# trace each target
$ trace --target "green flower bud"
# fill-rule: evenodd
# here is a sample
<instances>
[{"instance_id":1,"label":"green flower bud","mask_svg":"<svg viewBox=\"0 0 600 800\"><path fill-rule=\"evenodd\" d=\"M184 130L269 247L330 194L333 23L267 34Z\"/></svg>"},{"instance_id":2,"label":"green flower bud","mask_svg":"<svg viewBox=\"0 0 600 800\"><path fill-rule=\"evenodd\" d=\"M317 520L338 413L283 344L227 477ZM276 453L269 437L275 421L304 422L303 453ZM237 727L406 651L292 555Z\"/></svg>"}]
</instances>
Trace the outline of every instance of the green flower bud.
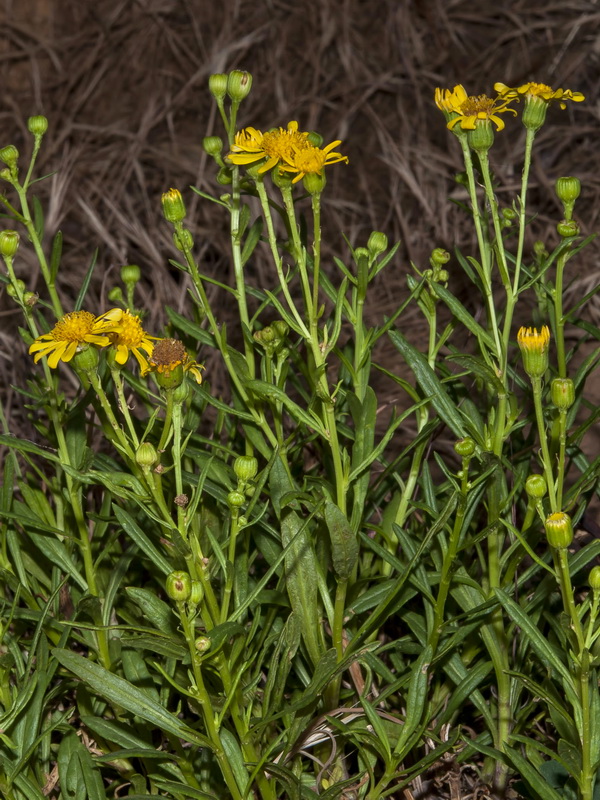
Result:
<instances>
[{"instance_id":1,"label":"green flower bud","mask_svg":"<svg viewBox=\"0 0 600 800\"><path fill-rule=\"evenodd\" d=\"M159 456L154 446L149 442L143 442L138 448L136 452L135 459L138 466L144 471L149 471L159 462Z\"/></svg>"},{"instance_id":2,"label":"green flower bud","mask_svg":"<svg viewBox=\"0 0 600 800\"><path fill-rule=\"evenodd\" d=\"M194 241L192 235L189 229L185 228L181 228L181 230L175 231L173 234L173 240L176 248L182 252L193 249Z\"/></svg>"},{"instance_id":3,"label":"green flower bud","mask_svg":"<svg viewBox=\"0 0 600 800\"><path fill-rule=\"evenodd\" d=\"M258 462L256 458L251 456L240 456L235 459L233 467L236 477L243 483L250 481L256 476L258 469Z\"/></svg>"},{"instance_id":4,"label":"green flower bud","mask_svg":"<svg viewBox=\"0 0 600 800\"><path fill-rule=\"evenodd\" d=\"M131 264L133 265L125 265L121 267L120 273L121 279L126 286L129 285L135 286L136 283L140 281L141 275L141 270L139 266Z\"/></svg>"},{"instance_id":5,"label":"green flower bud","mask_svg":"<svg viewBox=\"0 0 600 800\"><path fill-rule=\"evenodd\" d=\"M588 580L589 584L593 591L597 592L600 591L600 566L594 566L590 572Z\"/></svg>"},{"instance_id":6,"label":"green flower bud","mask_svg":"<svg viewBox=\"0 0 600 800\"><path fill-rule=\"evenodd\" d=\"M430 263L433 268L439 267L448 263L451 258L451 256L449 252L442 248L436 248L431 252Z\"/></svg>"},{"instance_id":7,"label":"green flower bud","mask_svg":"<svg viewBox=\"0 0 600 800\"><path fill-rule=\"evenodd\" d=\"M187 400L189 396L190 388L187 382L183 381L173 389L172 397L175 404L183 404Z\"/></svg>"},{"instance_id":8,"label":"green flower bud","mask_svg":"<svg viewBox=\"0 0 600 800\"><path fill-rule=\"evenodd\" d=\"M244 495L240 492L236 491L231 491L227 496L227 503L231 509L235 509L241 507L245 503L245 499Z\"/></svg>"},{"instance_id":9,"label":"green flower bud","mask_svg":"<svg viewBox=\"0 0 600 800\"><path fill-rule=\"evenodd\" d=\"M72 360L73 365L79 370L85 373L96 371L99 361L99 353L96 347L89 345L84 347L75 354Z\"/></svg>"},{"instance_id":10,"label":"green flower bud","mask_svg":"<svg viewBox=\"0 0 600 800\"><path fill-rule=\"evenodd\" d=\"M555 184L555 190L558 197L563 204L568 206L572 209L581 192L581 183L579 179L575 177L559 177Z\"/></svg>"},{"instance_id":11,"label":"green flower bud","mask_svg":"<svg viewBox=\"0 0 600 800\"><path fill-rule=\"evenodd\" d=\"M317 148L321 148L323 144L323 137L318 133L314 131L308 133L307 140L312 146Z\"/></svg>"},{"instance_id":12,"label":"green flower bud","mask_svg":"<svg viewBox=\"0 0 600 800\"><path fill-rule=\"evenodd\" d=\"M191 592L189 602L194 605L198 605L202 600L204 596L204 590L203 586L201 582L197 580L192 580Z\"/></svg>"},{"instance_id":13,"label":"green flower bud","mask_svg":"<svg viewBox=\"0 0 600 800\"><path fill-rule=\"evenodd\" d=\"M308 194L312 196L320 195L324 190L326 183L326 179L324 171L321 175L312 172L304 175L303 180L302 178L303 185Z\"/></svg>"},{"instance_id":14,"label":"green flower bud","mask_svg":"<svg viewBox=\"0 0 600 800\"><path fill-rule=\"evenodd\" d=\"M6 164L12 169L16 166L19 155L17 148L12 145L8 145L0 149L0 160Z\"/></svg>"},{"instance_id":15,"label":"green flower bud","mask_svg":"<svg viewBox=\"0 0 600 800\"><path fill-rule=\"evenodd\" d=\"M367 244L367 249L372 257L376 257L388 249L388 237L383 232L373 231L370 235Z\"/></svg>"},{"instance_id":16,"label":"green flower bud","mask_svg":"<svg viewBox=\"0 0 600 800\"><path fill-rule=\"evenodd\" d=\"M12 183L13 181L13 176L9 168L5 168L1 170L0 171L0 179L5 180Z\"/></svg>"},{"instance_id":17,"label":"green flower bud","mask_svg":"<svg viewBox=\"0 0 600 800\"><path fill-rule=\"evenodd\" d=\"M167 221L173 223L182 221L186 215L186 211L182 196L179 190L171 188L169 191L163 194L161 199L163 214Z\"/></svg>"},{"instance_id":18,"label":"green flower bud","mask_svg":"<svg viewBox=\"0 0 600 800\"><path fill-rule=\"evenodd\" d=\"M358 263L359 259L363 258L369 260L369 251L367 248L358 246L360 247L355 248L353 254L355 262Z\"/></svg>"},{"instance_id":19,"label":"green flower bud","mask_svg":"<svg viewBox=\"0 0 600 800\"><path fill-rule=\"evenodd\" d=\"M114 304L124 303L123 293L121 287L117 287L110 289L107 296L109 301Z\"/></svg>"},{"instance_id":20,"label":"green flower bud","mask_svg":"<svg viewBox=\"0 0 600 800\"><path fill-rule=\"evenodd\" d=\"M184 571L174 571L169 574L166 579L166 591L169 598L174 601L179 602L183 602L188 600L191 594L192 583L190 575Z\"/></svg>"},{"instance_id":21,"label":"green flower bud","mask_svg":"<svg viewBox=\"0 0 600 800\"><path fill-rule=\"evenodd\" d=\"M208 81L209 90L214 98L218 101L222 101L227 91L228 78L227 74L219 73L211 74Z\"/></svg>"},{"instance_id":22,"label":"green flower bud","mask_svg":"<svg viewBox=\"0 0 600 800\"><path fill-rule=\"evenodd\" d=\"M568 410L573 404L575 400L575 393L574 384L572 380L568 378L555 378L551 384L551 396L554 406L558 409L564 411Z\"/></svg>"},{"instance_id":23,"label":"green flower bud","mask_svg":"<svg viewBox=\"0 0 600 800\"><path fill-rule=\"evenodd\" d=\"M196 638L194 645L196 650L199 654L203 654L209 651L211 647L211 641L209 637L205 636L200 636Z\"/></svg>"},{"instance_id":24,"label":"green flower bud","mask_svg":"<svg viewBox=\"0 0 600 800\"><path fill-rule=\"evenodd\" d=\"M17 278L15 284L8 284L6 289L7 293L11 298L15 298L19 296L19 292L22 296L24 293L26 288L25 283L21 280Z\"/></svg>"},{"instance_id":25,"label":"green flower bud","mask_svg":"<svg viewBox=\"0 0 600 800\"><path fill-rule=\"evenodd\" d=\"M540 474L532 474L526 479L525 488L526 492L529 498L536 501L541 499L547 494L547 483L545 478Z\"/></svg>"},{"instance_id":26,"label":"green flower bud","mask_svg":"<svg viewBox=\"0 0 600 800\"><path fill-rule=\"evenodd\" d=\"M525 104L522 116L522 122L524 126L530 130L535 131L539 130L544 124L549 103L541 97L533 95L526 95Z\"/></svg>"},{"instance_id":27,"label":"green flower bud","mask_svg":"<svg viewBox=\"0 0 600 800\"><path fill-rule=\"evenodd\" d=\"M277 338L281 339L285 339L289 331L289 326L282 320L276 320L271 324L271 328L275 331Z\"/></svg>"},{"instance_id":28,"label":"green flower bud","mask_svg":"<svg viewBox=\"0 0 600 800\"><path fill-rule=\"evenodd\" d=\"M533 250L534 254L536 257L536 259L543 260L549 255L544 242L540 240L534 241Z\"/></svg>"},{"instance_id":29,"label":"green flower bud","mask_svg":"<svg viewBox=\"0 0 600 800\"><path fill-rule=\"evenodd\" d=\"M38 302L39 298L39 294L34 292L29 291L24 293L23 297L23 301L25 305L31 308Z\"/></svg>"},{"instance_id":30,"label":"green flower bud","mask_svg":"<svg viewBox=\"0 0 600 800\"><path fill-rule=\"evenodd\" d=\"M576 221L572 220L568 221L564 220L557 224L557 231L561 238L568 238L573 236L577 236L580 232L580 227Z\"/></svg>"},{"instance_id":31,"label":"green flower bud","mask_svg":"<svg viewBox=\"0 0 600 800\"><path fill-rule=\"evenodd\" d=\"M238 70L234 70L229 73L227 84L227 93L234 102L240 102L250 93L252 85L252 76L249 72Z\"/></svg>"},{"instance_id":32,"label":"green flower bud","mask_svg":"<svg viewBox=\"0 0 600 800\"><path fill-rule=\"evenodd\" d=\"M449 277L449 273L446 269L442 269L438 271L437 276L437 282L441 283L445 283L448 281Z\"/></svg>"},{"instance_id":33,"label":"green flower bud","mask_svg":"<svg viewBox=\"0 0 600 800\"><path fill-rule=\"evenodd\" d=\"M232 174L231 169L227 167L222 167L224 168L219 169L217 173L216 180L219 185L228 185L232 183Z\"/></svg>"},{"instance_id":34,"label":"green flower bud","mask_svg":"<svg viewBox=\"0 0 600 800\"><path fill-rule=\"evenodd\" d=\"M504 219L508 221L512 221L516 219L518 215L514 209L509 207L503 208L501 213Z\"/></svg>"},{"instance_id":35,"label":"green flower bud","mask_svg":"<svg viewBox=\"0 0 600 800\"><path fill-rule=\"evenodd\" d=\"M474 440L470 437L466 437L455 442L454 449L457 454L463 458L470 458L474 454L476 446Z\"/></svg>"},{"instance_id":36,"label":"green flower bud","mask_svg":"<svg viewBox=\"0 0 600 800\"><path fill-rule=\"evenodd\" d=\"M20 236L15 230L5 230L0 233L0 255L6 259L12 259L17 252L19 246Z\"/></svg>"},{"instance_id":37,"label":"green flower bud","mask_svg":"<svg viewBox=\"0 0 600 800\"><path fill-rule=\"evenodd\" d=\"M48 120L45 116L39 115L29 117L27 124L28 129L30 133L37 137L43 136L46 132L48 128Z\"/></svg>"},{"instance_id":38,"label":"green flower bud","mask_svg":"<svg viewBox=\"0 0 600 800\"><path fill-rule=\"evenodd\" d=\"M546 518L545 526L547 539L549 544L556 549L565 549L572 543L573 537L572 523L569 515L563 512L555 512Z\"/></svg>"},{"instance_id":39,"label":"green flower bud","mask_svg":"<svg viewBox=\"0 0 600 800\"><path fill-rule=\"evenodd\" d=\"M205 152L210 156L214 158L220 156L223 149L223 143L222 139L218 136L208 136L203 138L202 145Z\"/></svg>"},{"instance_id":40,"label":"green flower bud","mask_svg":"<svg viewBox=\"0 0 600 800\"><path fill-rule=\"evenodd\" d=\"M494 130L491 121L487 119L476 121L476 126L474 130L469 130L467 134L467 140L471 149L477 152L485 153L490 149L494 141Z\"/></svg>"},{"instance_id":41,"label":"green flower bud","mask_svg":"<svg viewBox=\"0 0 600 800\"><path fill-rule=\"evenodd\" d=\"M521 351L525 371L531 378L538 379L544 375L548 367L548 354L550 337L550 333L547 326L543 326L539 334L537 329L521 327L518 332L517 339L519 347Z\"/></svg>"}]
</instances>

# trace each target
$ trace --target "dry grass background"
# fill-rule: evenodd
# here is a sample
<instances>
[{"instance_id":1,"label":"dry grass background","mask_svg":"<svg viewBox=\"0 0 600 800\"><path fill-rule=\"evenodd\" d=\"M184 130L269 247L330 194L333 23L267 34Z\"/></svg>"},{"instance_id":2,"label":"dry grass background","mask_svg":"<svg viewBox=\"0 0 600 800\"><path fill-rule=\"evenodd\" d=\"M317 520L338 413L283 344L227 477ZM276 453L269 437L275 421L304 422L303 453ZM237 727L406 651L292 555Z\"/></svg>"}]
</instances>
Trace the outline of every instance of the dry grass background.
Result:
<instances>
[{"instance_id":1,"label":"dry grass background","mask_svg":"<svg viewBox=\"0 0 600 800\"><path fill-rule=\"evenodd\" d=\"M586 102L562 111L553 107L537 144L530 199L539 210L531 235L557 242L553 228L561 212L551 187L556 177L571 173L581 177L585 189L576 209L584 234L599 228L600 161L599 128L600 3L595 0L544 2L481 0L324 0L313 2L226 0L0 0L0 145L12 144L28 152L27 116L43 112L50 120L37 174L54 173L36 188L48 206L47 232L62 230L65 238L61 291L66 299L75 297L96 246L100 255L87 308L100 311L107 307L106 293L118 280L118 267L127 262L142 266L141 302L149 311L148 327L158 334L165 322L164 304L184 309L185 279L167 263L174 254L170 230L160 214L160 194L173 185L184 192L203 270L224 280L233 273L227 254L227 220L217 207L191 194L190 183L218 195L214 166L200 148L203 135L222 132L206 85L210 73L239 67L253 72L255 88L242 107L240 122L264 129L298 119L302 128L319 130L327 141L340 138L351 165L330 168L326 198L327 262L333 254L347 256L341 231L355 244L364 244L371 229L381 230L403 245L395 264L383 274L371 299L371 313L377 317L396 308L405 289L409 260L425 266L432 247L469 246L470 227L448 196L462 197L451 176L461 168L459 151L432 100L434 87L464 83L470 93L490 92L496 79L515 85L532 79L585 92ZM15 329L20 320L9 297L0 297L0 374L3 407L13 433L21 428L21 404L9 384L22 385L31 366ZM493 165L508 190L517 189L523 140L521 123L509 123L493 150ZM598 248L593 244L578 260L570 275L589 284L599 278ZM32 254L22 245L17 269L31 290L42 287ZM270 286L269 264L258 256L249 267L249 281ZM391 347L378 358L398 362ZM457 267L450 286L461 285Z\"/></svg>"}]
</instances>

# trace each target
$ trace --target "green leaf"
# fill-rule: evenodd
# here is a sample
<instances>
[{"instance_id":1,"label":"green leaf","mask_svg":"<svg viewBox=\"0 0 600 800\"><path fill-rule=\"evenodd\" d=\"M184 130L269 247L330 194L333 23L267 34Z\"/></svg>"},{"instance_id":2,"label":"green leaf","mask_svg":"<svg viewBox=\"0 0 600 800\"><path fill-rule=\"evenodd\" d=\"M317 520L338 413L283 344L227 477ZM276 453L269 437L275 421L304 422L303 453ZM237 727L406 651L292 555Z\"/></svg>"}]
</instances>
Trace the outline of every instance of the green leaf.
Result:
<instances>
[{"instance_id":1,"label":"green leaf","mask_svg":"<svg viewBox=\"0 0 600 800\"><path fill-rule=\"evenodd\" d=\"M81 310L87 291L96 263L98 255L98 249L96 249L93 254L90 264L82 282L81 287L74 305L73 311L77 311Z\"/></svg>"},{"instance_id":2,"label":"green leaf","mask_svg":"<svg viewBox=\"0 0 600 800\"><path fill-rule=\"evenodd\" d=\"M429 668L432 656L432 648L428 645L412 667L406 703L406 713L403 727L394 751L395 755L403 759L405 755L403 751L410 738L420 728L427 697L427 688L429 676Z\"/></svg>"},{"instance_id":3,"label":"green leaf","mask_svg":"<svg viewBox=\"0 0 600 800\"><path fill-rule=\"evenodd\" d=\"M250 380L245 383L247 388L259 397L266 399L272 402L280 402L286 409L296 422L302 423L311 429L317 432L324 438L328 438L321 421L317 416L307 412L291 399L284 390L274 385L262 380Z\"/></svg>"},{"instance_id":4,"label":"green leaf","mask_svg":"<svg viewBox=\"0 0 600 800\"><path fill-rule=\"evenodd\" d=\"M301 621L302 635L313 663L317 663L321 655L320 615L318 605L317 574L316 558L310 538L307 522L302 520L295 511L289 511L283 518L281 524L281 535L283 547L290 545L284 560L286 575L286 588L292 609Z\"/></svg>"},{"instance_id":5,"label":"green leaf","mask_svg":"<svg viewBox=\"0 0 600 800\"><path fill-rule=\"evenodd\" d=\"M459 300L447 289L443 285L435 284L435 293L444 301L454 316L470 331L479 339L480 346L484 345L486 349L492 352L496 350L495 343L491 335L480 325L476 321Z\"/></svg>"},{"instance_id":6,"label":"green leaf","mask_svg":"<svg viewBox=\"0 0 600 800\"><path fill-rule=\"evenodd\" d=\"M350 577L358 559L359 549L356 533L352 529L346 517L336 504L326 500L324 512L325 521L331 538L332 560L334 571L339 579L346 580Z\"/></svg>"},{"instance_id":7,"label":"green leaf","mask_svg":"<svg viewBox=\"0 0 600 800\"><path fill-rule=\"evenodd\" d=\"M213 336L201 327L176 312L170 307L166 305L165 309L170 322L176 329L200 342L213 348L215 347L215 342Z\"/></svg>"},{"instance_id":8,"label":"green leaf","mask_svg":"<svg viewBox=\"0 0 600 800\"><path fill-rule=\"evenodd\" d=\"M145 616L159 631L173 635L177 633L177 621L173 610L169 605L159 598L151 591L147 589L136 587L126 587L125 591L130 598L139 606Z\"/></svg>"},{"instance_id":9,"label":"green leaf","mask_svg":"<svg viewBox=\"0 0 600 800\"><path fill-rule=\"evenodd\" d=\"M103 788L103 782L100 773L94 766L90 753L73 730L62 738L58 750L57 760L62 796L71 800L106 800L106 795Z\"/></svg>"},{"instance_id":10,"label":"green leaf","mask_svg":"<svg viewBox=\"0 0 600 800\"><path fill-rule=\"evenodd\" d=\"M415 375L417 381L439 415L452 431L457 438L464 438L465 432L462 419L455 406L448 397L443 385L430 366L424 355L411 345L399 331L390 331L389 335L395 345L400 352Z\"/></svg>"},{"instance_id":11,"label":"green leaf","mask_svg":"<svg viewBox=\"0 0 600 800\"><path fill-rule=\"evenodd\" d=\"M145 691L136 687L128 681L110 672L99 665L73 652L55 647L51 652L59 662L87 684L102 697L110 702L120 705L131 713L140 717L161 730L172 734L193 744L212 748L211 742L204 736L192 729L158 703L150 698Z\"/></svg>"},{"instance_id":12,"label":"green leaf","mask_svg":"<svg viewBox=\"0 0 600 800\"><path fill-rule=\"evenodd\" d=\"M63 237L60 229L55 235L52 244L50 259L50 269L51 281L54 282L56 278L58 271L62 254Z\"/></svg>"},{"instance_id":13,"label":"green leaf","mask_svg":"<svg viewBox=\"0 0 600 800\"><path fill-rule=\"evenodd\" d=\"M494 591L498 599L510 617L521 629L522 635L526 636L538 656L547 668L556 670L567 683L572 687L572 691L575 692L572 678L567 668L562 661L559 654L537 627L532 622L522 608L503 591L499 588Z\"/></svg>"},{"instance_id":14,"label":"green leaf","mask_svg":"<svg viewBox=\"0 0 600 800\"><path fill-rule=\"evenodd\" d=\"M33 196L32 200L33 210L33 219L35 232L40 242L44 239L44 213L40 202L37 196Z\"/></svg>"},{"instance_id":15,"label":"green leaf","mask_svg":"<svg viewBox=\"0 0 600 800\"><path fill-rule=\"evenodd\" d=\"M163 574L168 575L173 569L171 565L150 540L131 516L117 505L113 504L113 510L117 519L125 531L140 549Z\"/></svg>"},{"instance_id":16,"label":"green leaf","mask_svg":"<svg viewBox=\"0 0 600 800\"><path fill-rule=\"evenodd\" d=\"M540 800L564 800L564 796L555 791L544 777L520 752L515 749L505 745L504 751L509 760L514 766L530 789L534 791Z\"/></svg>"},{"instance_id":17,"label":"green leaf","mask_svg":"<svg viewBox=\"0 0 600 800\"><path fill-rule=\"evenodd\" d=\"M249 230L245 240L241 255L241 264L244 266L252 254L261 237L263 226L263 217L258 217Z\"/></svg>"}]
</instances>

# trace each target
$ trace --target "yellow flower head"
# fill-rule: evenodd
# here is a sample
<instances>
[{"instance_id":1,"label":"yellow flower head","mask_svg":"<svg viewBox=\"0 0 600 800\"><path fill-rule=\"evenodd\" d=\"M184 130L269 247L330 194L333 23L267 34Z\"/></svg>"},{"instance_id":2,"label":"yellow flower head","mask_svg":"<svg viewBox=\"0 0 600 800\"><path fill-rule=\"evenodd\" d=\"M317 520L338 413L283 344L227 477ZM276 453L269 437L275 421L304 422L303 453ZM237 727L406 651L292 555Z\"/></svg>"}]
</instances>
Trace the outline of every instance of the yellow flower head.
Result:
<instances>
[{"instance_id":1,"label":"yellow flower head","mask_svg":"<svg viewBox=\"0 0 600 800\"><path fill-rule=\"evenodd\" d=\"M264 173L301 150L312 147L308 140L309 132L299 132L297 121L290 121L286 129L280 128L264 133L252 127L244 129L236 134L228 158L231 163L238 165L244 165L253 164L266 158L266 162L259 167L259 173Z\"/></svg>"},{"instance_id":2,"label":"yellow flower head","mask_svg":"<svg viewBox=\"0 0 600 800\"><path fill-rule=\"evenodd\" d=\"M521 327L518 332L517 336L517 340L523 359L524 369L531 378L541 378L544 374L548 366L548 356L550 337L550 332L548 326L543 326L539 332L534 328L529 328Z\"/></svg>"},{"instance_id":3,"label":"yellow flower head","mask_svg":"<svg viewBox=\"0 0 600 800\"><path fill-rule=\"evenodd\" d=\"M182 341L171 338L158 340L154 345L150 354L149 363L142 373L144 376L150 372L157 373L169 380L172 373L181 367L183 372L188 372L192 374L198 384L202 383L201 371L205 368L190 358Z\"/></svg>"},{"instance_id":4,"label":"yellow flower head","mask_svg":"<svg viewBox=\"0 0 600 800\"><path fill-rule=\"evenodd\" d=\"M284 163L280 164L280 171L284 172L297 173L291 183L296 183L307 174L317 174L321 176L325 166L335 163L342 162L348 163L348 158L337 152L332 152L334 148L341 144L341 140L337 140L332 142L323 149L311 146L298 150L284 159Z\"/></svg>"},{"instance_id":5,"label":"yellow flower head","mask_svg":"<svg viewBox=\"0 0 600 800\"><path fill-rule=\"evenodd\" d=\"M505 124L499 114L509 111L516 114L514 110L508 107L511 99L497 98L491 98L486 95L469 96L462 85L456 85L452 91L436 89L435 94L436 105L444 112L448 120L447 127L451 130L458 124L462 130L475 130L480 121L491 121L495 123L497 130L502 130Z\"/></svg>"},{"instance_id":6,"label":"yellow flower head","mask_svg":"<svg viewBox=\"0 0 600 800\"><path fill-rule=\"evenodd\" d=\"M571 100L575 102L582 102L585 98L582 93L569 90L560 89L554 90L547 85L539 83L531 82L512 88L498 81L494 86L494 88L504 100L519 100L522 98L538 98L548 103L554 101L558 101L561 108L565 110L566 106L564 100Z\"/></svg>"},{"instance_id":7,"label":"yellow flower head","mask_svg":"<svg viewBox=\"0 0 600 800\"><path fill-rule=\"evenodd\" d=\"M142 372L148 369L148 361L141 351L150 356L153 351L153 343L158 337L150 336L143 328L140 318L136 315L131 314L129 310L123 311L115 307L97 319L104 320L112 325L108 332L110 342L115 350L115 360L118 365L123 365L127 362L130 350L139 363Z\"/></svg>"},{"instance_id":8,"label":"yellow flower head","mask_svg":"<svg viewBox=\"0 0 600 800\"><path fill-rule=\"evenodd\" d=\"M69 362L77 352L81 350L88 344L92 344L102 347L109 345L111 341L107 333L113 323L86 311L69 312L60 319L49 333L39 336L29 348L29 354L35 353L34 359L36 363L44 356L49 356L48 363L51 368L57 368L59 361Z\"/></svg>"}]
</instances>

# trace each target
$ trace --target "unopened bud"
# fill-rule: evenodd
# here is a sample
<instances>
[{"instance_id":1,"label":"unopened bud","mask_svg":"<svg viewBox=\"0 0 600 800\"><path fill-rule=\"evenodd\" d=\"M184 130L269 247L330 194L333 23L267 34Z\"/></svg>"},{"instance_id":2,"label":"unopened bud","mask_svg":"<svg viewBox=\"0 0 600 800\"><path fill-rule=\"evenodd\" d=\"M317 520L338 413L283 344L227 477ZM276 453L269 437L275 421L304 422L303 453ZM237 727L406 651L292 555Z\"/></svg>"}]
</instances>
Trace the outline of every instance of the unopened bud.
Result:
<instances>
[{"instance_id":1,"label":"unopened bud","mask_svg":"<svg viewBox=\"0 0 600 800\"><path fill-rule=\"evenodd\" d=\"M545 477L539 474L532 474L526 479L525 488L526 492L529 498L533 500L541 500L547 494L547 483Z\"/></svg>"},{"instance_id":2,"label":"unopened bud","mask_svg":"<svg viewBox=\"0 0 600 800\"><path fill-rule=\"evenodd\" d=\"M185 228L181 228L181 230L175 231L173 234L173 240L176 248L181 251L184 252L193 248L194 242L193 237L189 229Z\"/></svg>"},{"instance_id":3,"label":"unopened bud","mask_svg":"<svg viewBox=\"0 0 600 800\"><path fill-rule=\"evenodd\" d=\"M189 602L194 605L198 605L202 600L204 596L204 590L203 586L201 582L197 580L192 580L191 592Z\"/></svg>"},{"instance_id":4,"label":"unopened bud","mask_svg":"<svg viewBox=\"0 0 600 800\"><path fill-rule=\"evenodd\" d=\"M240 492L236 491L231 491L227 496L227 503L231 509L239 508L245 503L245 499L244 495Z\"/></svg>"},{"instance_id":5,"label":"unopened bud","mask_svg":"<svg viewBox=\"0 0 600 800\"><path fill-rule=\"evenodd\" d=\"M575 390L573 381L568 378L555 378L551 384L551 396L554 406L561 411L566 411L572 406L575 400Z\"/></svg>"},{"instance_id":6,"label":"unopened bud","mask_svg":"<svg viewBox=\"0 0 600 800\"><path fill-rule=\"evenodd\" d=\"M373 258L386 251L388 247L388 237L383 232L373 231L369 237L367 244L367 248Z\"/></svg>"},{"instance_id":7,"label":"unopened bud","mask_svg":"<svg viewBox=\"0 0 600 800\"><path fill-rule=\"evenodd\" d=\"M252 85L252 76L249 72L238 70L234 70L228 75L227 88L227 93L234 102L240 102L250 93Z\"/></svg>"},{"instance_id":8,"label":"unopened bud","mask_svg":"<svg viewBox=\"0 0 600 800\"><path fill-rule=\"evenodd\" d=\"M463 458L470 458L474 454L475 450L475 444L474 440L470 437L466 437L455 442L454 449L457 454Z\"/></svg>"},{"instance_id":9,"label":"unopened bud","mask_svg":"<svg viewBox=\"0 0 600 800\"><path fill-rule=\"evenodd\" d=\"M588 580L590 586L594 592L600 592L600 566L594 566L590 572Z\"/></svg>"},{"instance_id":10,"label":"unopened bud","mask_svg":"<svg viewBox=\"0 0 600 800\"><path fill-rule=\"evenodd\" d=\"M194 644L196 651L200 654L206 653L211 647L211 641L209 637L203 636L196 637L195 644Z\"/></svg>"},{"instance_id":11,"label":"unopened bud","mask_svg":"<svg viewBox=\"0 0 600 800\"><path fill-rule=\"evenodd\" d=\"M228 78L227 74L219 73L211 74L208 81L209 90L213 96L218 101L222 101L227 91Z\"/></svg>"},{"instance_id":12,"label":"unopened bud","mask_svg":"<svg viewBox=\"0 0 600 800\"><path fill-rule=\"evenodd\" d=\"M130 285L134 286L140 280L141 276L141 271L140 266L131 264L133 265L125 265L121 267L120 273L121 279L125 285Z\"/></svg>"},{"instance_id":13,"label":"unopened bud","mask_svg":"<svg viewBox=\"0 0 600 800\"><path fill-rule=\"evenodd\" d=\"M210 156L214 158L220 155L223 149L223 142L221 138L217 136L208 136L203 138L202 145L205 152Z\"/></svg>"},{"instance_id":14,"label":"unopened bud","mask_svg":"<svg viewBox=\"0 0 600 800\"><path fill-rule=\"evenodd\" d=\"M224 167L218 170L216 178L218 184L223 186L228 185L232 183L232 173L230 168Z\"/></svg>"},{"instance_id":15,"label":"unopened bud","mask_svg":"<svg viewBox=\"0 0 600 800\"><path fill-rule=\"evenodd\" d=\"M5 230L0 233L0 254L3 258L12 259L18 250L20 237L16 231L12 230Z\"/></svg>"},{"instance_id":16,"label":"unopened bud","mask_svg":"<svg viewBox=\"0 0 600 800\"><path fill-rule=\"evenodd\" d=\"M190 575L184 571L174 571L167 576L166 583L166 591L169 598L177 602L183 602L188 600L191 594L192 583Z\"/></svg>"},{"instance_id":17,"label":"unopened bud","mask_svg":"<svg viewBox=\"0 0 600 800\"><path fill-rule=\"evenodd\" d=\"M39 115L29 117L27 124L28 129L30 133L37 137L43 136L46 132L48 128L48 120L45 116Z\"/></svg>"},{"instance_id":18,"label":"unopened bud","mask_svg":"<svg viewBox=\"0 0 600 800\"><path fill-rule=\"evenodd\" d=\"M157 464L159 457L155 447L149 442L144 442L137 448L135 459L138 466L144 471L149 471Z\"/></svg>"},{"instance_id":19,"label":"unopened bud","mask_svg":"<svg viewBox=\"0 0 600 800\"><path fill-rule=\"evenodd\" d=\"M182 196L179 190L171 188L168 192L164 193L161 198L163 214L166 220L172 223L183 221L186 215L186 211Z\"/></svg>"},{"instance_id":20,"label":"unopened bud","mask_svg":"<svg viewBox=\"0 0 600 800\"><path fill-rule=\"evenodd\" d=\"M565 217L568 222L571 219L574 205L580 194L581 190L581 183L579 179L575 177L561 177L556 180L555 187L556 193L558 197L563 205L565 213Z\"/></svg>"},{"instance_id":21,"label":"unopened bud","mask_svg":"<svg viewBox=\"0 0 600 800\"><path fill-rule=\"evenodd\" d=\"M256 476L258 469L258 462L256 458L251 456L240 456L235 459L233 467L236 477L242 482L246 482L252 480Z\"/></svg>"},{"instance_id":22,"label":"unopened bud","mask_svg":"<svg viewBox=\"0 0 600 800\"><path fill-rule=\"evenodd\" d=\"M39 293L29 291L24 293L23 297L23 301L25 305L31 308L38 302L39 298Z\"/></svg>"},{"instance_id":23,"label":"unopened bud","mask_svg":"<svg viewBox=\"0 0 600 800\"><path fill-rule=\"evenodd\" d=\"M22 280L18 279L13 283L8 284L6 290L8 295L13 298L18 297L20 292L22 296L24 293L26 288L25 284Z\"/></svg>"},{"instance_id":24,"label":"unopened bud","mask_svg":"<svg viewBox=\"0 0 600 800\"><path fill-rule=\"evenodd\" d=\"M569 515L563 512L555 512L546 518L545 526L548 543L553 547L557 549L565 549L572 543L573 537L572 523Z\"/></svg>"},{"instance_id":25,"label":"unopened bud","mask_svg":"<svg viewBox=\"0 0 600 800\"><path fill-rule=\"evenodd\" d=\"M557 224L557 232L561 238L567 238L571 237L576 236L580 233L580 228L577 222L573 220L568 221L564 220Z\"/></svg>"},{"instance_id":26,"label":"unopened bud","mask_svg":"<svg viewBox=\"0 0 600 800\"><path fill-rule=\"evenodd\" d=\"M433 268L438 267L443 265L449 262L451 256L449 252L442 248L436 248L431 252L430 262Z\"/></svg>"},{"instance_id":27,"label":"unopened bud","mask_svg":"<svg viewBox=\"0 0 600 800\"><path fill-rule=\"evenodd\" d=\"M8 165L11 169L15 167L19 157L19 153L16 147L12 145L8 145L0 149L0 161L1 161Z\"/></svg>"}]
</instances>

